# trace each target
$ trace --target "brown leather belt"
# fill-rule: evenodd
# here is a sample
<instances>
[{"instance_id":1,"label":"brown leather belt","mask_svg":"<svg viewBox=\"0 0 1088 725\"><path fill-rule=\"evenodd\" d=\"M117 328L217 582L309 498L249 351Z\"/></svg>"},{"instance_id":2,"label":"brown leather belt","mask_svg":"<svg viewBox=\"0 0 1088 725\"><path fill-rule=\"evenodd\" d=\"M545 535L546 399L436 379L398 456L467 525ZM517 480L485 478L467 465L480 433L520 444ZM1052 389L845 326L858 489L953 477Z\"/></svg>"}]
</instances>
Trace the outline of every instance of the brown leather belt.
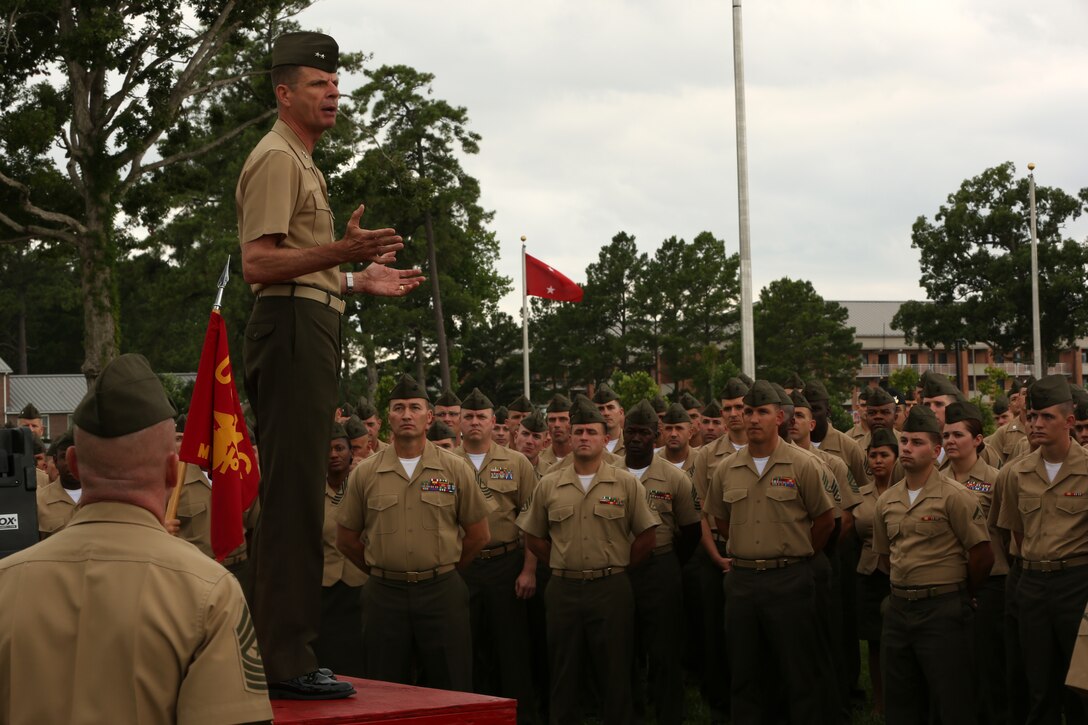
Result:
<instances>
[{"instance_id":1,"label":"brown leather belt","mask_svg":"<svg viewBox=\"0 0 1088 725\"><path fill-rule=\"evenodd\" d=\"M575 570L557 569L553 568L551 571L553 575L562 578L586 581L591 581L608 577L612 575L621 573L625 571L626 567L620 566L614 566L601 569L585 570Z\"/></svg>"},{"instance_id":2,"label":"brown leather belt","mask_svg":"<svg viewBox=\"0 0 1088 725\"><path fill-rule=\"evenodd\" d=\"M808 561L808 557L788 557L786 558L762 559L751 560L736 558L732 558L732 565L739 568L760 571L785 568L792 565L803 562Z\"/></svg>"},{"instance_id":3,"label":"brown leather belt","mask_svg":"<svg viewBox=\"0 0 1088 725\"><path fill-rule=\"evenodd\" d=\"M669 543L655 548L652 552L652 556L658 556L670 553L674 551L674 545L671 543Z\"/></svg>"},{"instance_id":4,"label":"brown leather belt","mask_svg":"<svg viewBox=\"0 0 1088 725\"><path fill-rule=\"evenodd\" d=\"M318 302L326 305L342 315L346 306L345 301L332 293L309 286L293 284L278 284L266 286L257 292L258 299L265 297L295 297Z\"/></svg>"},{"instance_id":5,"label":"brown leather belt","mask_svg":"<svg viewBox=\"0 0 1088 725\"><path fill-rule=\"evenodd\" d=\"M455 566L451 564L424 571L391 571L375 567L371 567L370 575L383 579L402 582L415 583L426 581L454 570Z\"/></svg>"},{"instance_id":6,"label":"brown leather belt","mask_svg":"<svg viewBox=\"0 0 1088 725\"><path fill-rule=\"evenodd\" d=\"M1037 561L1021 560L1021 565L1024 570L1036 572L1053 572L1081 566L1088 565L1088 555L1079 555L1063 560L1043 560Z\"/></svg>"},{"instance_id":7,"label":"brown leather belt","mask_svg":"<svg viewBox=\"0 0 1088 725\"><path fill-rule=\"evenodd\" d=\"M519 542L516 540L498 546L481 550L477 555L476 559L492 559L503 555L519 548Z\"/></svg>"},{"instance_id":8,"label":"brown leather belt","mask_svg":"<svg viewBox=\"0 0 1088 725\"><path fill-rule=\"evenodd\" d=\"M891 594L899 598L911 601L923 600L942 595L962 591L965 585L961 584L950 584L930 587L914 587L906 588L894 586L891 587Z\"/></svg>"}]
</instances>

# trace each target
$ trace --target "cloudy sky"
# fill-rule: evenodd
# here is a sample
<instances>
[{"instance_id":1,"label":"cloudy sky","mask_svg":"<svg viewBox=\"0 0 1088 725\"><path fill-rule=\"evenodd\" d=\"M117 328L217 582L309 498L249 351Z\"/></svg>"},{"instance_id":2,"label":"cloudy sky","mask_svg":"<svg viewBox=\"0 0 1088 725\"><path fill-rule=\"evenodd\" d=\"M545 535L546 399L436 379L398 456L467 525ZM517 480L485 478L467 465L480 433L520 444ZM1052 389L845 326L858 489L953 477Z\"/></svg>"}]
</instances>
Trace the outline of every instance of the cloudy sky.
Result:
<instances>
[{"instance_id":1,"label":"cloudy sky","mask_svg":"<svg viewBox=\"0 0 1088 725\"><path fill-rule=\"evenodd\" d=\"M1084 130L1088 114L1088 3L1078 0L1027 3L1008 0L748 0L743 7L754 290L779 277L807 278L828 299L904 299L925 297L918 285L918 254L910 247L910 227L917 215L931 216L964 179L1009 159L1025 174L1028 161L1037 163L1036 181L1073 192L1088 185L1088 146ZM547 0L521 4L494 0L321 0L298 16L304 28L332 32L344 50L372 52L375 64L403 63L435 74L434 95L468 108L471 128L483 136L480 154L464 160L464 167L481 181L484 206L496 212L493 228L503 243L499 271L515 279L515 290L502 307L515 314L520 303L519 236L528 235L529 251L583 282L585 267L618 230L627 231L649 252L671 234L689 239L705 229L725 239L730 254L738 250L736 165L731 4L728 0ZM1068 234L1084 240L1088 227L1082 220ZM355 88L362 79L348 77L342 87Z\"/></svg>"}]
</instances>

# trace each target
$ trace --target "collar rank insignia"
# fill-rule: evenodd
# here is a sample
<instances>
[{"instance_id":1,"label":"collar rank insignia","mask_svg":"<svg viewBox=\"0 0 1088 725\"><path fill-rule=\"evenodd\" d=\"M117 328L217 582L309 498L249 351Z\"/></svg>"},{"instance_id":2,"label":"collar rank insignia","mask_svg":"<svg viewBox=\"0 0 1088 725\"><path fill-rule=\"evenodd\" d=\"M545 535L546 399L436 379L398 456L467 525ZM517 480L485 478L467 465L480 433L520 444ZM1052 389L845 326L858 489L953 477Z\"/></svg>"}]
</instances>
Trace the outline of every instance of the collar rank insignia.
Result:
<instances>
[{"instance_id":1,"label":"collar rank insignia","mask_svg":"<svg viewBox=\"0 0 1088 725\"><path fill-rule=\"evenodd\" d=\"M796 489L797 485L795 479L786 477L776 477L771 480L770 484L771 486L792 488Z\"/></svg>"},{"instance_id":2,"label":"collar rank insignia","mask_svg":"<svg viewBox=\"0 0 1088 725\"><path fill-rule=\"evenodd\" d=\"M514 480L514 475L513 470L497 466L489 468L489 480Z\"/></svg>"},{"instance_id":3,"label":"collar rank insignia","mask_svg":"<svg viewBox=\"0 0 1088 725\"><path fill-rule=\"evenodd\" d=\"M452 494L456 494L456 484L449 481L443 478L431 478L421 483L421 490L427 492L438 492Z\"/></svg>"},{"instance_id":4,"label":"collar rank insignia","mask_svg":"<svg viewBox=\"0 0 1088 725\"><path fill-rule=\"evenodd\" d=\"M972 479L963 484L968 490L981 493L989 493L992 489L992 483Z\"/></svg>"},{"instance_id":5,"label":"collar rank insignia","mask_svg":"<svg viewBox=\"0 0 1088 725\"><path fill-rule=\"evenodd\" d=\"M669 492L650 489L648 493L650 499L666 502L671 502L673 499L673 495Z\"/></svg>"},{"instance_id":6,"label":"collar rank insignia","mask_svg":"<svg viewBox=\"0 0 1088 725\"><path fill-rule=\"evenodd\" d=\"M1085 495L1085 492L1071 491L1066 491L1063 495L1067 497L1081 497Z\"/></svg>"},{"instance_id":7,"label":"collar rank insignia","mask_svg":"<svg viewBox=\"0 0 1088 725\"><path fill-rule=\"evenodd\" d=\"M619 506L621 507L625 505L625 502L621 499L611 496L603 496L599 499L599 503L608 505Z\"/></svg>"}]
</instances>

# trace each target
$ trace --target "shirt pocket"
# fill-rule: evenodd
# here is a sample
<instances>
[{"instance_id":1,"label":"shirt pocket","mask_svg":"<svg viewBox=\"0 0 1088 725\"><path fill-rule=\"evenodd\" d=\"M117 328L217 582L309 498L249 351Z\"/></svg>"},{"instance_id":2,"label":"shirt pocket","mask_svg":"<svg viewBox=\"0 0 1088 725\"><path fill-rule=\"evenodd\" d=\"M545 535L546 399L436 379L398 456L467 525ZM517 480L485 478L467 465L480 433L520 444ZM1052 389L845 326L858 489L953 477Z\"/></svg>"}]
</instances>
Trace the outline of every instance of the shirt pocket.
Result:
<instances>
[{"instance_id":1,"label":"shirt pocket","mask_svg":"<svg viewBox=\"0 0 1088 725\"><path fill-rule=\"evenodd\" d=\"M190 540L195 537L200 537L208 527L206 523L208 506L203 502L180 505L177 510L176 515L180 523L180 533L183 539Z\"/></svg>"},{"instance_id":2,"label":"shirt pocket","mask_svg":"<svg viewBox=\"0 0 1088 725\"><path fill-rule=\"evenodd\" d=\"M334 240L333 217L331 208L323 192L319 189L312 192L313 220L312 232L314 241L319 245L329 243Z\"/></svg>"},{"instance_id":3,"label":"shirt pocket","mask_svg":"<svg viewBox=\"0 0 1088 725\"><path fill-rule=\"evenodd\" d=\"M897 522L893 523L889 521L885 526L888 540L892 541L898 538L901 532L901 524Z\"/></svg>"},{"instance_id":4,"label":"shirt pocket","mask_svg":"<svg viewBox=\"0 0 1088 725\"><path fill-rule=\"evenodd\" d=\"M748 518L748 490L744 488L729 488L722 491L722 499L724 503L728 505L729 513L726 518L730 525L745 524Z\"/></svg>"},{"instance_id":5,"label":"shirt pocket","mask_svg":"<svg viewBox=\"0 0 1088 725\"><path fill-rule=\"evenodd\" d=\"M599 540L609 542L627 540L627 528L625 524L625 507L609 504L596 503L594 507L594 532Z\"/></svg>"},{"instance_id":6,"label":"shirt pocket","mask_svg":"<svg viewBox=\"0 0 1088 725\"><path fill-rule=\"evenodd\" d=\"M920 536L929 537L939 536L946 533L950 530L950 524L946 519L939 521L919 521L915 526L915 530Z\"/></svg>"},{"instance_id":7,"label":"shirt pocket","mask_svg":"<svg viewBox=\"0 0 1088 725\"><path fill-rule=\"evenodd\" d=\"M1059 496L1056 501L1055 505L1058 510L1067 514L1081 514L1088 510L1088 497L1082 496Z\"/></svg>"},{"instance_id":8,"label":"shirt pocket","mask_svg":"<svg viewBox=\"0 0 1088 725\"><path fill-rule=\"evenodd\" d=\"M435 531L441 529L445 525L456 527L456 520L454 507L455 499L453 494L429 491L421 493L421 500L425 504L424 508L422 525L424 529Z\"/></svg>"},{"instance_id":9,"label":"shirt pocket","mask_svg":"<svg viewBox=\"0 0 1088 725\"><path fill-rule=\"evenodd\" d=\"M399 509L395 508L398 503L398 494L384 494L372 497L368 502L368 507L371 516L375 520L374 529L378 534L388 534L395 533L398 527Z\"/></svg>"},{"instance_id":10,"label":"shirt pocket","mask_svg":"<svg viewBox=\"0 0 1088 725\"><path fill-rule=\"evenodd\" d=\"M781 486L772 486L767 489L767 497L770 503L769 510L770 520L774 522L789 522L799 519L804 511L799 505L799 497L797 488Z\"/></svg>"}]
</instances>

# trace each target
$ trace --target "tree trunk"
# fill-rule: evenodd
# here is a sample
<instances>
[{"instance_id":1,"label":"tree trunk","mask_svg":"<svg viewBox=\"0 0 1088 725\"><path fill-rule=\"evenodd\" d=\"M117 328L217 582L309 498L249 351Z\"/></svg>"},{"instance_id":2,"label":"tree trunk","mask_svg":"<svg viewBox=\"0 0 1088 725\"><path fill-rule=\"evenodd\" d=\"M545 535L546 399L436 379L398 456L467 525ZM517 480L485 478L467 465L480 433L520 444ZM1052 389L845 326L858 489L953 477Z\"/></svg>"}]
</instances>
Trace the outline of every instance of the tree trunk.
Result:
<instances>
[{"instance_id":1,"label":"tree trunk","mask_svg":"<svg viewBox=\"0 0 1088 725\"><path fill-rule=\"evenodd\" d=\"M29 374L28 365L27 334L26 331L26 301L25 296L21 298L18 319L17 342L17 362L18 374L25 375Z\"/></svg>"},{"instance_id":2,"label":"tree trunk","mask_svg":"<svg viewBox=\"0 0 1088 725\"><path fill-rule=\"evenodd\" d=\"M416 329L416 349L417 377L418 381L426 388L425 350L424 350L422 334L420 330Z\"/></svg>"},{"instance_id":3,"label":"tree trunk","mask_svg":"<svg viewBox=\"0 0 1088 725\"><path fill-rule=\"evenodd\" d=\"M444 325L437 260L436 243L432 217L429 209L425 215L425 228L428 244L429 274L431 281L437 345L439 357L441 381L443 390L449 389L451 385L446 333Z\"/></svg>"},{"instance_id":4,"label":"tree trunk","mask_svg":"<svg viewBox=\"0 0 1088 725\"><path fill-rule=\"evenodd\" d=\"M372 342L368 339L363 347L367 378L367 397L373 404L379 384L379 375Z\"/></svg>"},{"instance_id":5,"label":"tree trunk","mask_svg":"<svg viewBox=\"0 0 1088 725\"><path fill-rule=\"evenodd\" d=\"M92 228L92 234L79 238L81 294L83 299L85 360L81 369L90 384L105 366L118 355L118 332L116 324L116 290L112 279L113 263L107 232L101 227L97 229Z\"/></svg>"}]
</instances>

